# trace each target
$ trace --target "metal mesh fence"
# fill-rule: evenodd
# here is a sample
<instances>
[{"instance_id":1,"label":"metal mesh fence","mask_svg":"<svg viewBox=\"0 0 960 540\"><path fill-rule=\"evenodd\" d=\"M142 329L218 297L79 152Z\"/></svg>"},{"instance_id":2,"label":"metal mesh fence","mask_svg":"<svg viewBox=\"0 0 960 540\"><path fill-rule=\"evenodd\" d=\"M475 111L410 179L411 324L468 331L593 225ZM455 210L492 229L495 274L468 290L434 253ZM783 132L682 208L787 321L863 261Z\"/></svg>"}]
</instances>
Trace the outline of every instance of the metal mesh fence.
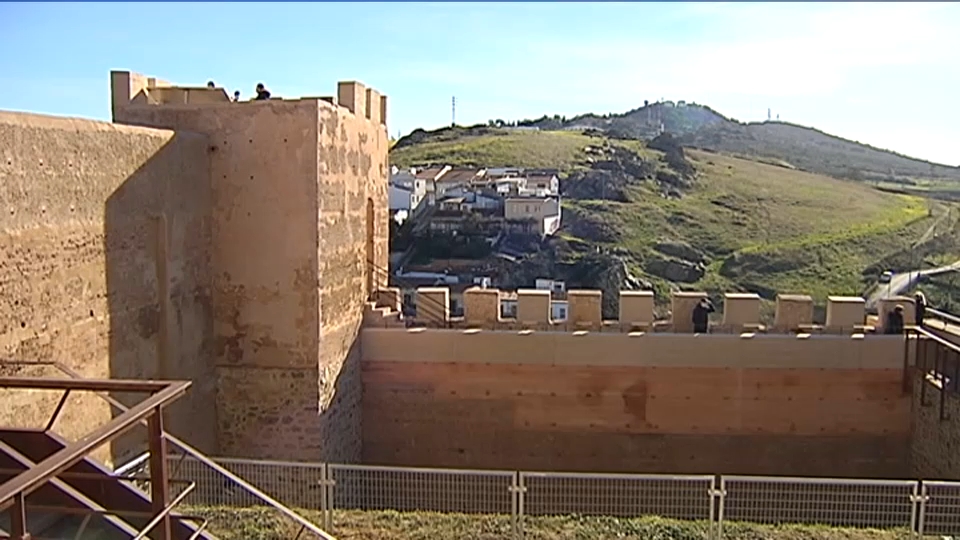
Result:
<instances>
[{"instance_id":1,"label":"metal mesh fence","mask_svg":"<svg viewBox=\"0 0 960 540\"><path fill-rule=\"evenodd\" d=\"M773 524L813 524L848 527L879 528L912 528L916 509L914 502L919 494L917 481L864 480L727 476L721 479L721 490L725 492L720 520Z\"/></svg>"},{"instance_id":2,"label":"metal mesh fence","mask_svg":"<svg viewBox=\"0 0 960 540\"><path fill-rule=\"evenodd\" d=\"M383 510L475 515L479 527L484 515L512 516L515 529L522 526L522 516L582 515L620 517L660 516L679 520L771 524L803 524L886 529L913 529L928 535L960 535L960 482L921 482L906 480L878 480L727 476L718 479L709 475L656 475L526 472L418 468L265 461L217 458L217 463L288 507L322 510L324 525L331 526L346 513ZM170 455L168 463L173 498L192 481L196 486L183 502L188 505L246 507L264 505L262 500L213 468L190 456ZM148 461L124 471L129 475L149 475ZM149 494L149 481L137 483Z\"/></svg>"},{"instance_id":3,"label":"metal mesh fence","mask_svg":"<svg viewBox=\"0 0 960 540\"><path fill-rule=\"evenodd\" d=\"M322 482L325 476L324 464L268 461L222 458L216 458L216 463L259 489L287 507L320 510L324 507ZM244 507L263 506L264 501L235 482L197 459L185 454L168 455L168 472L170 496L175 499L190 483L195 483L195 489L182 500L184 505ZM148 477L150 473L149 461L145 460L136 467L123 471L124 475L131 476ZM146 493L150 493L150 480L136 480L134 484Z\"/></svg>"},{"instance_id":4,"label":"metal mesh fence","mask_svg":"<svg viewBox=\"0 0 960 540\"><path fill-rule=\"evenodd\" d=\"M920 533L923 534L960 537L960 482L945 482L923 481L921 491L923 498L921 517L919 521Z\"/></svg>"},{"instance_id":5,"label":"metal mesh fence","mask_svg":"<svg viewBox=\"0 0 960 540\"><path fill-rule=\"evenodd\" d=\"M319 511L323 509L323 492L324 464L310 463L279 462L222 458L216 460L219 465L253 485L285 506ZM228 478L199 461L189 456L169 456L168 467L171 480L195 482L197 487L186 498L184 502L191 505L247 507L264 505L263 501Z\"/></svg>"},{"instance_id":6,"label":"metal mesh fence","mask_svg":"<svg viewBox=\"0 0 960 540\"><path fill-rule=\"evenodd\" d=\"M512 514L513 495L511 489L514 484L515 473L507 471L432 469L329 464L328 470L332 483L332 508L336 510L377 510L422 511L452 513Z\"/></svg>"},{"instance_id":7,"label":"metal mesh fence","mask_svg":"<svg viewBox=\"0 0 960 540\"><path fill-rule=\"evenodd\" d=\"M523 509L525 515L537 516L578 514L599 516L630 517L653 515L686 520L712 520L713 500L711 496L715 481L713 476L690 476L554 473L535 473L521 472L520 476L521 486L525 488Z\"/></svg>"}]
</instances>

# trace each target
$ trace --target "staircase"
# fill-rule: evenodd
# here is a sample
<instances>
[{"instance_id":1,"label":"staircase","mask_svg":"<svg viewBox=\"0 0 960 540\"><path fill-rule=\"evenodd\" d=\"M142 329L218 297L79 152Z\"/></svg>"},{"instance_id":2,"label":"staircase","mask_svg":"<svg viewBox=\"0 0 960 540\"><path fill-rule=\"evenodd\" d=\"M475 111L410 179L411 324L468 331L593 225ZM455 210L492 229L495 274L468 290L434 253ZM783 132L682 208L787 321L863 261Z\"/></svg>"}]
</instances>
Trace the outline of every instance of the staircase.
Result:
<instances>
[{"instance_id":1,"label":"staircase","mask_svg":"<svg viewBox=\"0 0 960 540\"><path fill-rule=\"evenodd\" d=\"M34 538L66 539L125 540L136 537L139 531L147 527L154 513L149 495L134 486L130 481L116 477L108 467L86 456L61 474L58 481L48 483L28 496L28 527ZM54 433L36 430L0 429L0 485L64 448L68 443ZM199 524L176 513L170 513L173 540L199 539L216 540L215 536L201 530ZM10 513L5 511L0 517L0 529L7 531L11 530ZM147 536L158 539L160 531L156 530ZM0 532L0 539L10 537Z\"/></svg>"},{"instance_id":2,"label":"staircase","mask_svg":"<svg viewBox=\"0 0 960 540\"><path fill-rule=\"evenodd\" d=\"M198 485L193 481L175 495L170 492L170 476L163 468L148 475L147 481L164 483L155 487L165 502L163 509L132 482L143 478L113 471L89 456L93 451L138 425L147 428L147 446L169 457L171 451L194 460L215 478L244 493L252 506L268 511L298 530L297 539L336 540L319 527L163 429L161 416L163 408L184 394L190 385L189 381L128 380L118 379L85 379L79 373L57 362L30 362L2 360L0 366L14 371L25 366L53 368L67 377L32 377L0 376L0 389L62 391L60 403L41 429L28 429L0 426L0 539L35 540L218 540L208 529L209 517L187 516L174 510ZM71 392L90 392L108 403L117 412L110 421L95 428L75 441L66 441L51 430ZM149 394L130 408L110 396L111 392ZM231 530L235 525L228 515L216 519L225 530ZM161 524L169 521L169 536Z\"/></svg>"}]
</instances>

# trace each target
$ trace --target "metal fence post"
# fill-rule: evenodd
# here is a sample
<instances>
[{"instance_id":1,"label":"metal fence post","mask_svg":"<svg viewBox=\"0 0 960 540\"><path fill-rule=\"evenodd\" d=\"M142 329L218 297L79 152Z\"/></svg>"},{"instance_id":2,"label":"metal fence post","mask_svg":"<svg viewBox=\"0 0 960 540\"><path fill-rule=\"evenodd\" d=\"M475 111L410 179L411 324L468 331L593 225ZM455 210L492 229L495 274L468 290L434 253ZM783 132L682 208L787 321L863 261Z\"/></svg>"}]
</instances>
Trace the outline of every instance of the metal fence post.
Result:
<instances>
[{"instance_id":1,"label":"metal fence post","mask_svg":"<svg viewBox=\"0 0 960 540\"><path fill-rule=\"evenodd\" d=\"M709 493L711 500L711 521L713 521L714 505L716 501L716 525L713 531L715 540L720 540L723 536L722 527L724 516L724 510L726 491L726 485L724 477L721 475L719 478L719 489L716 489L716 478L712 481Z\"/></svg>"},{"instance_id":2,"label":"metal fence post","mask_svg":"<svg viewBox=\"0 0 960 540\"><path fill-rule=\"evenodd\" d=\"M332 471L326 462L321 465L321 516L324 530L332 530L332 516L334 508L334 495L333 491L335 482L332 476Z\"/></svg>"},{"instance_id":3,"label":"metal fence post","mask_svg":"<svg viewBox=\"0 0 960 540\"><path fill-rule=\"evenodd\" d=\"M923 538L923 533L924 523L927 513L927 501L931 499L927 492L927 486L922 480L917 483L919 494L917 498L917 525L914 531L915 536Z\"/></svg>"},{"instance_id":4,"label":"metal fence post","mask_svg":"<svg viewBox=\"0 0 960 540\"><path fill-rule=\"evenodd\" d=\"M513 480L512 485L508 488L512 495L511 500L512 526L512 537L518 540L524 536L524 510L526 487L525 488L524 472L516 472L513 476Z\"/></svg>"},{"instance_id":5,"label":"metal fence post","mask_svg":"<svg viewBox=\"0 0 960 540\"><path fill-rule=\"evenodd\" d=\"M321 466L319 483L320 493L320 508L322 527L326 530L328 530L328 518L329 504L327 494L327 484L328 472L326 463L322 463Z\"/></svg>"},{"instance_id":6,"label":"metal fence post","mask_svg":"<svg viewBox=\"0 0 960 540\"><path fill-rule=\"evenodd\" d=\"M921 498L920 494L919 481L913 485L912 491L909 497L911 503L911 531L913 536L918 536L922 530L922 526L919 522L918 515L919 515L918 508Z\"/></svg>"}]
</instances>

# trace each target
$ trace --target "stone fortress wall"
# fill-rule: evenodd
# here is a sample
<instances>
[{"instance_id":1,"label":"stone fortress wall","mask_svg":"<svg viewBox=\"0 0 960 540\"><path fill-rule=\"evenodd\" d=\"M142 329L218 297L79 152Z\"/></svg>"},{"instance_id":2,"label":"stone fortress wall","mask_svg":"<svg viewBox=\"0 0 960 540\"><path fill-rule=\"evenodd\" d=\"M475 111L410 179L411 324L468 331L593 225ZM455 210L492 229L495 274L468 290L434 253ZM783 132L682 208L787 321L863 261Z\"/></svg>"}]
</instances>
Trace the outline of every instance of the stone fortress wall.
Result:
<instances>
[{"instance_id":1,"label":"stone fortress wall","mask_svg":"<svg viewBox=\"0 0 960 540\"><path fill-rule=\"evenodd\" d=\"M621 291L618 298L619 318L614 321L604 321L601 316L602 290L567 290L568 316L564 321L551 320L551 292L546 290L521 289L516 292L517 306L516 317L502 317L501 304L504 294L497 289L474 287L464 291L463 317L451 317L449 287L420 287L417 291L417 323L429 327L446 327L580 331L625 332L636 331L689 333L693 331L692 315L695 304L708 297L706 292L674 292L671 296L670 320L656 320L654 313L654 293L650 291ZM711 325L711 331L730 332L824 333L837 334L875 331L882 332L887 313L897 305L905 307L904 322L908 325L914 322L913 298L895 297L880 300L878 308L879 315L875 324L868 324L865 301L862 297L828 296L825 324L816 324L814 318L814 301L809 295L785 294L777 296L775 322L768 328L761 323L761 297L752 293L726 293L722 307L722 321ZM371 311L368 324L372 326L397 325L402 293L396 287L377 291L375 307L384 311L378 316Z\"/></svg>"},{"instance_id":2,"label":"stone fortress wall","mask_svg":"<svg viewBox=\"0 0 960 540\"><path fill-rule=\"evenodd\" d=\"M569 291L568 321L550 321L549 292L519 290L517 319L501 319L498 290L473 289L464 294L465 317L451 319L447 289L420 290L420 328L408 328L398 315L399 290L385 287L388 243L386 98L356 82L339 83L337 96L233 103L222 89L182 87L133 73L111 73L113 124L0 111L0 352L5 359L62 362L89 377L191 379L194 387L167 414L171 431L209 454L291 460L564 470L959 477L958 420L942 420L932 389L922 406L913 385L903 386L903 338L869 333L862 298L832 298L823 325L814 325L812 301L804 296L781 295L774 325L761 328L757 296L728 294L713 335L692 335L689 312L704 293L675 294L671 321L654 321L652 292L622 292L618 321L602 321L599 291ZM56 407L57 394L1 392L3 424L39 427ZM111 416L103 401L77 394L69 401L55 430L76 437ZM102 458L120 461L141 449L135 437L120 441ZM947 417L960 418L955 396L945 397ZM0 364L2 374L27 373L27 369ZM881 315L904 298L883 303Z\"/></svg>"},{"instance_id":3,"label":"stone fortress wall","mask_svg":"<svg viewBox=\"0 0 960 540\"><path fill-rule=\"evenodd\" d=\"M367 294L382 283L374 283L366 261L373 260L381 267L387 266L388 238L386 98L356 82L339 83L337 97L231 103L222 89L191 88L188 92L172 93L129 73L113 72L114 122L202 133L209 137L211 158L211 235L212 296L217 307L213 314L212 360L215 367L219 453L288 459L359 459L360 450L360 387L357 337Z\"/></svg>"},{"instance_id":4,"label":"stone fortress wall","mask_svg":"<svg viewBox=\"0 0 960 540\"><path fill-rule=\"evenodd\" d=\"M204 263L209 249L209 158L205 135L22 113L0 112L0 358L7 361L60 362L89 378L145 378L176 377L194 380L192 391L170 408L169 425L204 449L215 448L214 424L212 366L209 362L211 302L209 266ZM41 428L57 407L58 392L0 391L0 422L26 428ZM78 437L111 417L107 403L89 394L73 392L53 429L69 437ZM64 376L52 368L26 368L0 364L3 375ZM138 449L121 440L112 449L119 460ZM158 275L165 274L163 294L176 313L161 308ZM98 456L110 461L109 447ZM161 355L161 342L169 348Z\"/></svg>"},{"instance_id":5,"label":"stone fortress wall","mask_svg":"<svg viewBox=\"0 0 960 540\"><path fill-rule=\"evenodd\" d=\"M654 321L652 292L621 291L619 321L601 321L601 291L568 291L568 321L550 322L549 291L517 291L517 319L500 318L498 290L474 288L464 292L464 318L450 319L445 287L418 290L418 328L408 328L398 315L399 290L384 290L368 306L363 339L364 379L364 461L372 463L516 469L627 472L756 474L843 477L909 477L914 471L916 419L913 392L904 383L904 337L871 333L861 298L833 297L828 300L826 325L814 325L812 298L798 295L780 296L775 323L768 329L760 324L760 299L756 295L728 294L715 334L694 335L689 321L692 307L705 293L674 293L671 321ZM910 298L885 300L881 315L897 304L910 304Z\"/></svg>"},{"instance_id":6,"label":"stone fortress wall","mask_svg":"<svg viewBox=\"0 0 960 540\"><path fill-rule=\"evenodd\" d=\"M360 454L359 330L368 293L386 284L367 268L368 259L385 268L388 248L386 98L356 82L340 82L335 97L231 103L223 89L180 87L132 72L111 72L113 124L16 113L0 114L0 240L3 313L0 317L0 352L16 360L57 360L91 377L186 378L195 381L191 391L168 414L171 430L210 454L287 459L358 461ZM5 395L4 422L41 426L59 396ZM96 398L66 408L58 430L77 436L111 414ZM137 447L133 439L114 446L112 458L122 460ZM4 372L24 372L6 365Z\"/></svg>"}]
</instances>

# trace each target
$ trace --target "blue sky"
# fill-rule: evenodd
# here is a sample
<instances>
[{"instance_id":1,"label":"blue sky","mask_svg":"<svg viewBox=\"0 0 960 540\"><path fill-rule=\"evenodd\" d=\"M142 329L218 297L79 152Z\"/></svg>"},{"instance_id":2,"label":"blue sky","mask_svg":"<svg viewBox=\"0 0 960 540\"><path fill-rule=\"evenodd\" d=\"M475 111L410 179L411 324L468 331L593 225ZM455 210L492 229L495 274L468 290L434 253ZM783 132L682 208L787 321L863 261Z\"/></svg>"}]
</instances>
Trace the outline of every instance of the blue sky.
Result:
<instances>
[{"instance_id":1,"label":"blue sky","mask_svg":"<svg viewBox=\"0 0 960 540\"><path fill-rule=\"evenodd\" d=\"M210 79L247 97L260 80L282 97L333 95L338 80L360 80L390 95L389 127L391 135L449 124L451 96L457 95L457 123L589 112L622 112L659 98L705 103L730 117L745 121L765 119L768 108L786 120L922 158L960 166L960 4L722 3L467 3L311 3L267 4L245 3L100 4L0 3L0 108L108 119L108 70L129 69L179 83L201 85Z\"/></svg>"}]
</instances>

